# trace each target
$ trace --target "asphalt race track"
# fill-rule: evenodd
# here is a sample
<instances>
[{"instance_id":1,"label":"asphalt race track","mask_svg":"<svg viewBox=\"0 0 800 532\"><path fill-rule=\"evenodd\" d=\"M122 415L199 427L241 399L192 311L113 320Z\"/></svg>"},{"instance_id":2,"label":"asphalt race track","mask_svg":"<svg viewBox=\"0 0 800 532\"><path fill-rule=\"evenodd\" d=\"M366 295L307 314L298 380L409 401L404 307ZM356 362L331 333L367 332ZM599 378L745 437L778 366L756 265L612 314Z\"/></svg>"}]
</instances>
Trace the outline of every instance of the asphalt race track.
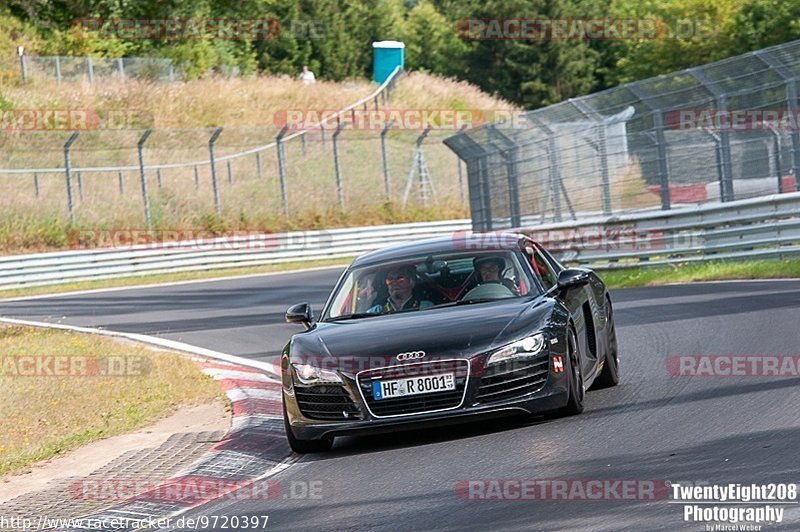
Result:
<instances>
[{"instance_id":1,"label":"asphalt race track","mask_svg":"<svg viewBox=\"0 0 800 532\"><path fill-rule=\"evenodd\" d=\"M339 438L331 453L307 456L275 477L284 487L284 496L272 501L222 501L197 509L189 515L269 515L269 529L365 530L500 529L572 530L675 529L704 530L704 524L683 522L683 504L673 504L669 496L656 500L517 500L505 501L465 500L456 493L457 483L472 479L526 479L663 481L712 484L800 482L800 377L685 377L670 375L665 361L675 355L800 355L800 280L703 284L613 291L621 354L622 383L616 388L589 393L584 414L559 420L517 419L371 437ZM0 315L152 334L246 357L271 361L295 328L282 323L283 312L292 302L309 301L318 311L339 274L338 268L316 271L182 285L0 303ZM782 527L765 526L763 530L800 529L800 506L786 504ZM293 498L288 486L321 481L321 498Z\"/></svg>"}]
</instances>

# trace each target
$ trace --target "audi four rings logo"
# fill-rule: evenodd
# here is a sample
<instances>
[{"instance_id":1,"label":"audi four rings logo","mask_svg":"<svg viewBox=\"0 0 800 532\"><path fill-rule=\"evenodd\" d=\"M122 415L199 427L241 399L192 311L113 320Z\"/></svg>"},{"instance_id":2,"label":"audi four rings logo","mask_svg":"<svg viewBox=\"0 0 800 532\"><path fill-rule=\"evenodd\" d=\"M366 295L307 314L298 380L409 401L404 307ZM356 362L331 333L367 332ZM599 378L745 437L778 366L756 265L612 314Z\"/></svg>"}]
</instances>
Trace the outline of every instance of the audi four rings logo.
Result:
<instances>
[{"instance_id":1,"label":"audi four rings logo","mask_svg":"<svg viewBox=\"0 0 800 532\"><path fill-rule=\"evenodd\" d=\"M396 356L397 360L402 361L412 360L416 359L420 359L426 356L426 353L423 351L414 351L412 352L401 353Z\"/></svg>"}]
</instances>

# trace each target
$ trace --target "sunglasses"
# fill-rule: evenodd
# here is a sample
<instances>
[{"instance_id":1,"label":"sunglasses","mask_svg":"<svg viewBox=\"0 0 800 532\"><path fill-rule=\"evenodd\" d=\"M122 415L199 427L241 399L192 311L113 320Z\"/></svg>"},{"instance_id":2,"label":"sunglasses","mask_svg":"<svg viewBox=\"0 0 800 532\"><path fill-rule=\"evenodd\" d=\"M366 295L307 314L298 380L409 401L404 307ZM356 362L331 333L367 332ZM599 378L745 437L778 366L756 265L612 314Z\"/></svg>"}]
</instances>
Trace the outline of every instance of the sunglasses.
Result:
<instances>
[{"instance_id":1,"label":"sunglasses","mask_svg":"<svg viewBox=\"0 0 800 532\"><path fill-rule=\"evenodd\" d=\"M386 284L391 284L395 282L402 283L408 282L409 278L405 275L390 275L386 277Z\"/></svg>"}]
</instances>

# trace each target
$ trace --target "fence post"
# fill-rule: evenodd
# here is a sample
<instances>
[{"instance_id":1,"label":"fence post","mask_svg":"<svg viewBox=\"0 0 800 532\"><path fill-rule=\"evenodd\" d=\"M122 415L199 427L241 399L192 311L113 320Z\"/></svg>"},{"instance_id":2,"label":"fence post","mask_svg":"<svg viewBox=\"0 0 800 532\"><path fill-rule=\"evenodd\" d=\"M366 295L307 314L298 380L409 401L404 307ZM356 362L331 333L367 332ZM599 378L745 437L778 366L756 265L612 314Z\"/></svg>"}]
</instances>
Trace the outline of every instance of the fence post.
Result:
<instances>
[{"instance_id":1,"label":"fence post","mask_svg":"<svg viewBox=\"0 0 800 532\"><path fill-rule=\"evenodd\" d=\"M124 195L124 179L122 171L118 171L118 182L120 195Z\"/></svg>"},{"instance_id":2,"label":"fence post","mask_svg":"<svg viewBox=\"0 0 800 532\"><path fill-rule=\"evenodd\" d=\"M256 152L256 163L257 175L258 179L262 179L262 167L261 154L260 152Z\"/></svg>"},{"instance_id":3,"label":"fence post","mask_svg":"<svg viewBox=\"0 0 800 532\"><path fill-rule=\"evenodd\" d=\"M285 179L286 179L285 172L286 172L285 165L285 153L282 140L288 130L288 126L285 125L276 137L276 147L278 159L279 179L282 207L285 215L288 219L289 213L288 202Z\"/></svg>"},{"instance_id":4,"label":"fence post","mask_svg":"<svg viewBox=\"0 0 800 532\"><path fill-rule=\"evenodd\" d=\"M300 138L301 136L301 141L302 155L305 157L307 153L307 148L306 133L305 131L301 133Z\"/></svg>"},{"instance_id":5,"label":"fence post","mask_svg":"<svg viewBox=\"0 0 800 532\"><path fill-rule=\"evenodd\" d=\"M60 60L60 56L55 56L55 69L57 84L59 84L60 85L62 81L61 68Z\"/></svg>"},{"instance_id":6,"label":"fence post","mask_svg":"<svg viewBox=\"0 0 800 532\"><path fill-rule=\"evenodd\" d=\"M232 173L231 162L229 159L227 162L226 160L227 172L227 178L228 184L230 187L233 183L233 178Z\"/></svg>"},{"instance_id":7,"label":"fence post","mask_svg":"<svg viewBox=\"0 0 800 532\"><path fill-rule=\"evenodd\" d=\"M784 193L781 172L780 133L775 128L770 126L769 129L773 136L773 149L774 153L773 158L773 163L775 167L775 174L777 178L777 189L779 194Z\"/></svg>"},{"instance_id":8,"label":"fence post","mask_svg":"<svg viewBox=\"0 0 800 532\"><path fill-rule=\"evenodd\" d=\"M26 56L24 55L24 51L22 47L20 47L19 52L21 72L23 83L27 83L28 79L27 72L27 65Z\"/></svg>"},{"instance_id":9,"label":"fence post","mask_svg":"<svg viewBox=\"0 0 800 532\"><path fill-rule=\"evenodd\" d=\"M118 72L121 79L125 78L124 66L123 62L123 58L118 58L117 61Z\"/></svg>"},{"instance_id":10,"label":"fence post","mask_svg":"<svg viewBox=\"0 0 800 532\"><path fill-rule=\"evenodd\" d=\"M67 192L68 210L70 219L70 223L74 225L75 221L74 212L74 207L72 194L71 171L70 148L79 135L79 132L73 132L67 141L64 146L65 167L66 183Z\"/></svg>"},{"instance_id":11,"label":"fence post","mask_svg":"<svg viewBox=\"0 0 800 532\"><path fill-rule=\"evenodd\" d=\"M320 126L321 136L322 146L324 150L325 144L325 127L324 122L320 122Z\"/></svg>"},{"instance_id":12,"label":"fence post","mask_svg":"<svg viewBox=\"0 0 800 532\"><path fill-rule=\"evenodd\" d=\"M81 172L77 173L78 184L79 198L82 203L84 199L83 188L83 181Z\"/></svg>"},{"instance_id":13,"label":"fence post","mask_svg":"<svg viewBox=\"0 0 800 532\"><path fill-rule=\"evenodd\" d=\"M195 165L194 168L194 177L195 189L198 190L199 188L199 170L197 165Z\"/></svg>"},{"instance_id":14,"label":"fence post","mask_svg":"<svg viewBox=\"0 0 800 532\"><path fill-rule=\"evenodd\" d=\"M339 204L342 211L345 211L345 203L340 164L339 150L338 145L338 138L344 128L341 122L338 125L336 130L332 137L333 143L334 162L337 192Z\"/></svg>"},{"instance_id":15,"label":"fence post","mask_svg":"<svg viewBox=\"0 0 800 532\"><path fill-rule=\"evenodd\" d=\"M157 184L159 189L161 189L163 187L162 178L161 168L157 168Z\"/></svg>"},{"instance_id":16,"label":"fence post","mask_svg":"<svg viewBox=\"0 0 800 532\"><path fill-rule=\"evenodd\" d=\"M212 134L209 140L210 170L211 168L212 186L214 199L215 209L218 216L222 215L220 197L216 174L214 148L215 150L215 143L223 131L223 127L218 127Z\"/></svg>"},{"instance_id":17,"label":"fence post","mask_svg":"<svg viewBox=\"0 0 800 532\"><path fill-rule=\"evenodd\" d=\"M601 169L601 182L603 190L603 212L605 216L610 216L612 211L612 207L610 185L608 165L606 127L606 123L602 121L598 123L599 129L599 146Z\"/></svg>"},{"instance_id":18,"label":"fence post","mask_svg":"<svg viewBox=\"0 0 800 532\"><path fill-rule=\"evenodd\" d=\"M390 120L382 131L380 135L382 158L384 181L386 201L391 201L391 193L390 178L388 164L388 155L386 143L386 137L389 131L392 127L394 123L394 120Z\"/></svg>"},{"instance_id":19,"label":"fence post","mask_svg":"<svg viewBox=\"0 0 800 532\"><path fill-rule=\"evenodd\" d=\"M146 222L148 230L152 230L152 224L149 201L147 188L147 184L143 156L143 145L152 132L152 129L147 129L140 138L137 143L137 147L140 175L140 180L141 190L144 206Z\"/></svg>"},{"instance_id":20,"label":"fence post","mask_svg":"<svg viewBox=\"0 0 800 532\"><path fill-rule=\"evenodd\" d=\"M86 58L87 66L87 73L89 80L90 84L93 85L94 83L94 79L93 64L91 56Z\"/></svg>"},{"instance_id":21,"label":"fence post","mask_svg":"<svg viewBox=\"0 0 800 532\"><path fill-rule=\"evenodd\" d=\"M37 200L40 196L40 187L39 178L37 173L34 173L34 179L35 193Z\"/></svg>"}]
</instances>

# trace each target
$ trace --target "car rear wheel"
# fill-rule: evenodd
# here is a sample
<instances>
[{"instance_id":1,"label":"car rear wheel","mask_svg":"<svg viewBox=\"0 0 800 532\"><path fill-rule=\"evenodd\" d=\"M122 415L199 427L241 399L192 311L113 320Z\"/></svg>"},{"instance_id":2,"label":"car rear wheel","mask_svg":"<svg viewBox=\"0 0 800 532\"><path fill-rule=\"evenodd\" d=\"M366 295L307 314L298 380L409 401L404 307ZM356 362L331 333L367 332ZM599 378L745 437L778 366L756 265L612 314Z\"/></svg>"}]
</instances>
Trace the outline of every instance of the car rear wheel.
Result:
<instances>
[{"instance_id":1,"label":"car rear wheel","mask_svg":"<svg viewBox=\"0 0 800 532\"><path fill-rule=\"evenodd\" d=\"M558 417L576 415L582 413L584 409L585 388L576 339L574 331L570 328L567 337L567 357L569 365L569 373L568 396L567 404L556 412Z\"/></svg>"},{"instance_id":2,"label":"car rear wheel","mask_svg":"<svg viewBox=\"0 0 800 532\"><path fill-rule=\"evenodd\" d=\"M325 452L331 450L335 438L331 437L315 440L306 440L296 438L288 419L285 406L284 404L283 413L286 436L290 447L294 452L303 454Z\"/></svg>"},{"instance_id":3,"label":"car rear wheel","mask_svg":"<svg viewBox=\"0 0 800 532\"><path fill-rule=\"evenodd\" d=\"M606 301L607 323L609 328L606 336L607 344L604 366L602 371L593 384L593 389L601 389L616 386L619 382L619 363L618 346L613 312L610 301Z\"/></svg>"}]
</instances>

